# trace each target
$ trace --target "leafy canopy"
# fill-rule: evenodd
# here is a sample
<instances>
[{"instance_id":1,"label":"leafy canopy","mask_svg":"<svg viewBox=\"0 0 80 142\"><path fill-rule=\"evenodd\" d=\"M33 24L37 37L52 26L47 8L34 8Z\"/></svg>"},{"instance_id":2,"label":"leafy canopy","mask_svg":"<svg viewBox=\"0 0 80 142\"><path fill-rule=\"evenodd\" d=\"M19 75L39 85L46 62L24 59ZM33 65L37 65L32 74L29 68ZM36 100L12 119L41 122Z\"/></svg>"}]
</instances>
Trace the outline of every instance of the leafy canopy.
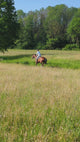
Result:
<instances>
[{"instance_id":1,"label":"leafy canopy","mask_svg":"<svg viewBox=\"0 0 80 142\"><path fill-rule=\"evenodd\" d=\"M17 32L19 28L18 29L19 25L17 21L17 17L16 12L14 5L14 0L1 0L0 3L0 50L5 51L3 50L7 50L8 47L12 45L17 36Z\"/></svg>"}]
</instances>

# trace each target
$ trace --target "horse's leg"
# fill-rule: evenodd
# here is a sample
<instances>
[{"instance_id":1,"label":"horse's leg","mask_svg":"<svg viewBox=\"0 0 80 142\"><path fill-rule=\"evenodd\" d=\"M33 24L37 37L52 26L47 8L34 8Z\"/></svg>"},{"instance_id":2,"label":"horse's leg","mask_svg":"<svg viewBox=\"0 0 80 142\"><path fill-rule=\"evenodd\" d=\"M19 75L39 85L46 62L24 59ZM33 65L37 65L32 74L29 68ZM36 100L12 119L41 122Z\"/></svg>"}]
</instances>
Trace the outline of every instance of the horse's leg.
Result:
<instances>
[{"instance_id":1,"label":"horse's leg","mask_svg":"<svg viewBox=\"0 0 80 142\"><path fill-rule=\"evenodd\" d=\"M44 65L43 61L42 63L41 63L43 67Z\"/></svg>"},{"instance_id":2,"label":"horse's leg","mask_svg":"<svg viewBox=\"0 0 80 142\"><path fill-rule=\"evenodd\" d=\"M38 61L37 57L36 60L36 66L38 62Z\"/></svg>"},{"instance_id":3,"label":"horse's leg","mask_svg":"<svg viewBox=\"0 0 80 142\"><path fill-rule=\"evenodd\" d=\"M37 63L36 61L36 65L37 67Z\"/></svg>"},{"instance_id":4,"label":"horse's leg","mask_svg":"<svg viewBox=\"0 0 80 142\"><path fill-rule=\"evenodd\" d=\"M37 66L37 59L35 57L35 62Z\"/></svg>"}]
</instances>

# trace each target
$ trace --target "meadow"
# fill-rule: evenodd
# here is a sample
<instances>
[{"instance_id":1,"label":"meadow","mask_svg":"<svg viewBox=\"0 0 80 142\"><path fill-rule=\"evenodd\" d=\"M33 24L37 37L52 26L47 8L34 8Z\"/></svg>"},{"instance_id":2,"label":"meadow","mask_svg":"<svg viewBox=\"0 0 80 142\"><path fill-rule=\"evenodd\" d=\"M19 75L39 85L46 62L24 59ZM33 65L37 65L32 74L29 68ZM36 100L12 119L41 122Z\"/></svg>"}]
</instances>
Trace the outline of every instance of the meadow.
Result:
<instances>
[{"instance_id":1,"label":"meadow","mask_svg":"<svg viewBox=\"0 0 80 142\"><path fill-rule=\"evenodd\" d=\"M45 51L41 51L42 55L48 59L47 65L43 67L41 65L35 66L35 59L32 60L32 54L35 54L35 50L10 50L4 54L0 52L0 142L80 142L80 63L80 51L53 51L49 50Z\"/></svg>"},{"instance_id":2,"label":"meadow","mask_svg":"<svg viewBox=\"0 0 80 142\"><path fill-rule=\"evenodd\" d=\"M76 69L80 69L80 51L68 51L52 50L40 50L41 54L46 57L48 61L46 66L49 67L54 67L65 68ZM35 64L35 60L33 59L32 61L32 55L36 53L36 50L7 50L9 51L4 53L6 54L0 53L0 62L5 63L13 63L22 64L34 66Z\"/></svg>"}]
</instances>

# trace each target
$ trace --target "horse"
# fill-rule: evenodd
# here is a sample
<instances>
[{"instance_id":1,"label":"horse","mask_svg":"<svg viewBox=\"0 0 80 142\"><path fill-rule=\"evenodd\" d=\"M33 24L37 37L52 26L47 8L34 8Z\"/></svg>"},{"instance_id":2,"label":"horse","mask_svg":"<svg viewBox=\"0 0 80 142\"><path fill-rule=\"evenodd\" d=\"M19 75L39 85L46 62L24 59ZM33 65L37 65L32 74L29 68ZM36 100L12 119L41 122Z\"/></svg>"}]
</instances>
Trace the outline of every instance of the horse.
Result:
<instances>
[{"instance_id":1,"label":"horse","mask_svg":"<svg viewBox=\"0 0 80 142\"><path fill-rule=\"evenodd\" d=\"M37 64L37 63L41 63L43 67L44 65L45 64L47 63L47 59L44 57L39 57L36 63L37 56L35 53L32 57L32 59L35 58L36 66Z\"/></svg>"}]
</instances>

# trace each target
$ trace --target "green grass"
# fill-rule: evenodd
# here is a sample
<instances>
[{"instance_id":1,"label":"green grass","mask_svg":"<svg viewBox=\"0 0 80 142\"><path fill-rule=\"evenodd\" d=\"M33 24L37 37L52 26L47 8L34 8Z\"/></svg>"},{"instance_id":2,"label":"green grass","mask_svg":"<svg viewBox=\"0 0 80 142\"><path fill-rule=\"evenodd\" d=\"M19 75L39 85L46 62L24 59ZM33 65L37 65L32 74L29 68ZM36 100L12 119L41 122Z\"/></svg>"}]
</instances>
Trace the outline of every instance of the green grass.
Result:
<instances>
[{"instance_id":1,"label":"green grass","mask_svg":"<svg viewBox=\"0 0 80 142\"><path fill-rule=\"evenodd\" d=\"M78 51L56 51L52 50L54 51L49 50L51 51L47 50L49 51L42 50L41 52L42 56L45 56L46 57L48 61L47 60L47 65L45 66L52 67L66 68L75 69L80 69L80 52ZM20 51L16 50L9 50L8 53L3 54L5 55L0 55L0 62L5 63L13 63L22 64L31 65L35 65L35 59L32 60L32 55L36 53L36 51L34 50L18 50Z\"/></svg>"},{"instance_id":2,"label":"green grass","mask_svg":"<svg viewBox=\"0 0 80 142\"><path fill-rule=\"evenodd\" d=\"M49 68L50 66L53 67L67 68L74 69L80 69L80 60L76 60L62 59L52 59L54 60L50 60L48 63Z\"/></svg>"}]
</instances>

